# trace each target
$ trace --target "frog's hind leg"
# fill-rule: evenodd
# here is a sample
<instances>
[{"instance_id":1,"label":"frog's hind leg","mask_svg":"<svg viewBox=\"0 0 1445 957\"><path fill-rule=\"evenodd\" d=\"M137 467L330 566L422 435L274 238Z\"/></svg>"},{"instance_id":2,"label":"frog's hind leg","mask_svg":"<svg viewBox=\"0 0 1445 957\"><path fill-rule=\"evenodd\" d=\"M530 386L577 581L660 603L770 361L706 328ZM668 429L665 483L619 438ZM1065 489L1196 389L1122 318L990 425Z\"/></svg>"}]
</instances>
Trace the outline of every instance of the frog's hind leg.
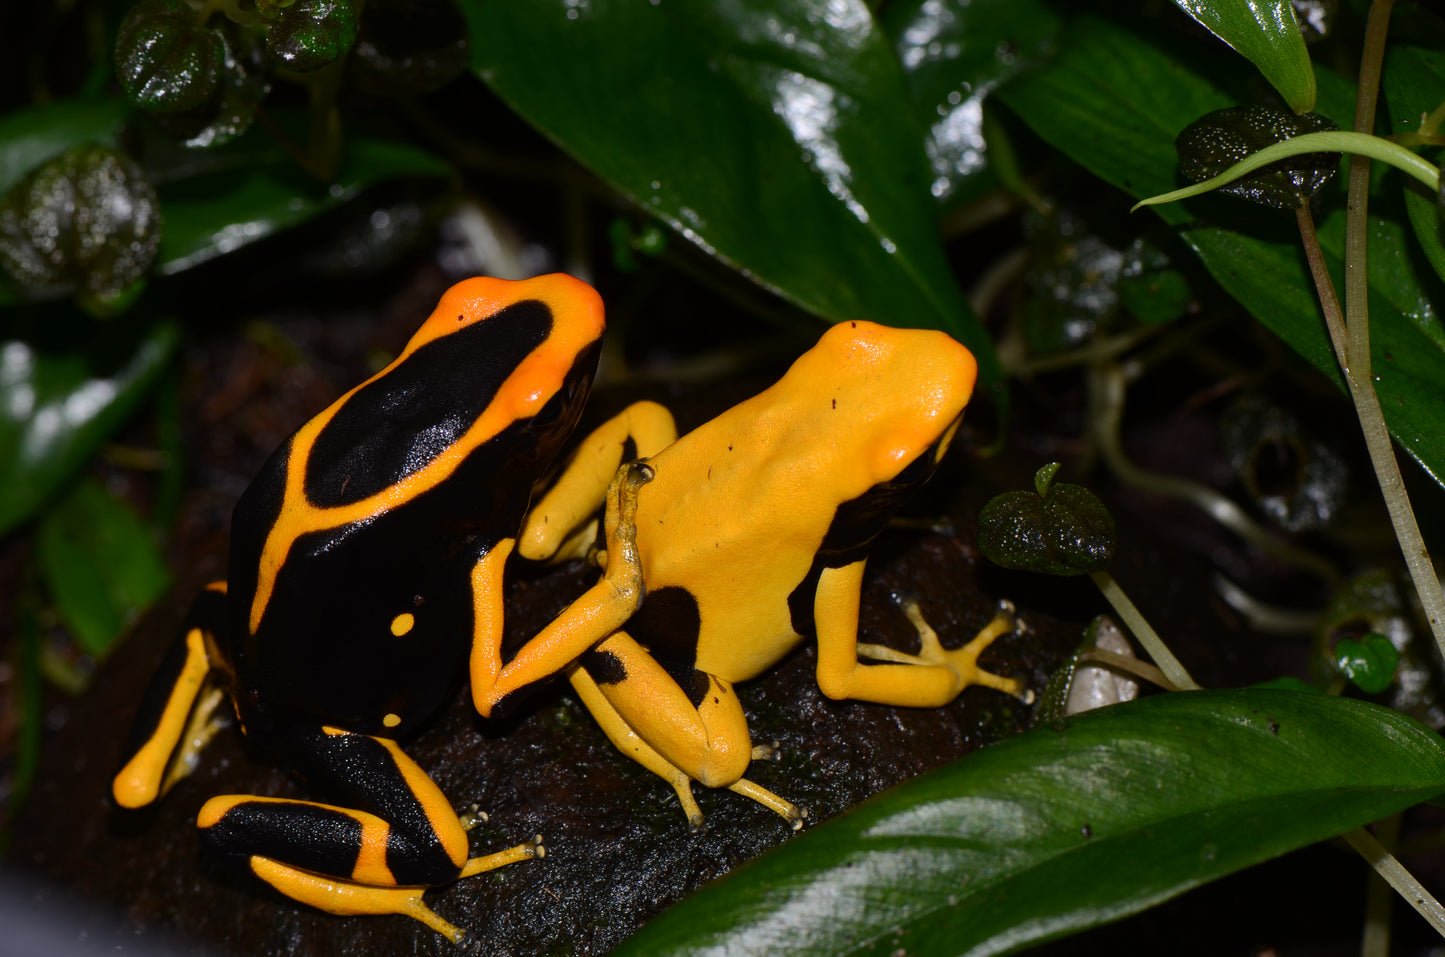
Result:
<instances>
[{"instance_id":1,"label":"frog's hind leg","mask_svg":"<svg viewBox=\"0 0 1445 957\"><path fill-rule=\"evenodd\" d=\"M282 893L304 903L339 915L400 913L418 920L459 944L466 934L437 915L421 899L425 889L520 860L545 855L539 838L492 855L468 859L468 839L464 826L436 784L394 741L326 727L294 730L276 742L283 758L318 791L338 804L228 794L211 799L202 809L197 821L202 841L210 850L246 861L253 873Z\"/></svg>"},{"instance_id":2,"label":"frog's hind leg","mask_svg":"<svg viewBox=\"0 0 1445 957\"><path fill-rule=\"evenodd\" d=\"M121 807L138 808L153 802L193 769L200 753L221 724L216 714L227 694L207 680L218 664L212 657L215 652L214 635L224 612L225 583L214 583L200 594L188 612L185 627L149 685L134 722L124 764L112 781L112 795Z\"/></svg>"},{"instance_id":3,"label":"frog's hind leg","mask_svg":"<svg viewBox=\"0 0 1445 957\"><path fill-rule=\"evenodd\" d=\"M691 825L700 826L703 817L691 792L692 780L710 787L725 787L759 802L799 828L807 812L742 776L754 754L742 707L729 683L697 670L679 678L669 672L626 632L617 632L584 656L569 677L581 700L617 748L673 785Z\"/></svg>"}]
</instances>

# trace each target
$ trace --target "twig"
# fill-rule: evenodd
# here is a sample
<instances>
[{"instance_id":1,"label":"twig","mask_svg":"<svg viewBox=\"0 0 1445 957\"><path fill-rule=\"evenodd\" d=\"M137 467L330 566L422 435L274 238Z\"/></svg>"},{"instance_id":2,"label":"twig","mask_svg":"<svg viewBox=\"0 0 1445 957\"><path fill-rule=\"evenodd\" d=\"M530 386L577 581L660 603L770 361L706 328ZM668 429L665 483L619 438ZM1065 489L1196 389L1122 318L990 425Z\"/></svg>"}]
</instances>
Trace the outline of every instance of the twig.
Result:
<instances>
[{"instance_id":1,"label":"twig","mask_svg":"<svg viewBox=\"0 0 1445 957\"><path fill-rule=\"evenodd\" d=\"M1445 937L1445 908L1368 832L1360 827L1341 835L1355 849L1398 894L1412 905L1438 933Z\"/></svg>"}]
</instances>

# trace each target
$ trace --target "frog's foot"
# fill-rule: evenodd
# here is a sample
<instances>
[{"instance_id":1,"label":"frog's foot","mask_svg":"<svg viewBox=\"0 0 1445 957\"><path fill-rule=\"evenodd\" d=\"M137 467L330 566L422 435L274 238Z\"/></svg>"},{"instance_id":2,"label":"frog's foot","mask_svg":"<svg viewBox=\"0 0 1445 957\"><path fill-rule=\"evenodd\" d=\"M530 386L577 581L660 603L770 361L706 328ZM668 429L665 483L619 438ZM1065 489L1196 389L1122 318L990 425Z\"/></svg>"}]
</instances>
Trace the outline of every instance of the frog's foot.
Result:
<instances>
[{"instance_id":1,"label":"frog's foot","mask_svg":"<svg viewBox=\"0 0 1445 957\"><path fill-rule=\"evenodd\" d=\"M459 823L465 831L470 831L489 820L487 813L481 810L478 804L474 803L458 816Z\"/></svg>"},{"instance_id":2,"label":"frog's foot","mask_svg":"<svg viewBox=\"0 0 1445 957\"><path fill-rule=\"evenodd\" d=\"M781 759L781 750L779 741L775 740L770 743L759 744L755 744L752 749L751 758L755 761L761 760L778 761Z\"/></svg>"},{"instance_id":3,"label":"frog's foot","mask_svg":"<svg viewBox=\"0 0 1445 957\"><path fill-rule=\"evenodd\" d=\"M513 863L525 860L546 858L546 851L541 834L536 834L532 839L508 849L468 860L461 868L458 879L472 876Z\"/></svg>"},{"instance_id":4,"label":"frog's foot","mask_svg":"<svg viewBox=\"0 0 1445 957\"><path fill-rule=\"evenodd\" d=\"M991 673L978 667L976 658L999 637L1015 629L1017 622L1014 605L1002 600L994 617L970 642L955 650L944 650L935 630L924 619L916 601L905 597L901 602L903 610L918 632L921 646L918 655L909 655L881 645L858 644L858 656L876 660L906 664L946 666L958 676L961 688L971 685L980 685L1007 693L1027 703L1033 702L1033 693L1020 681Z\"/></svg>"},{"instance_id":5,"label":"frog's foot","mask_svg":"<svg viewBox=\"0 0 1445 957\"><path fill-rule=\"evenodd\" d=\"M437 915L421 898L427 886L376 886L328 877L288 865L267 857L253 856L250 860L250 868L257 877L290 898L340 916L394 914L410 917L426 925L458 946L463 946L467 939L466 932Z\"/></svg>"},{"instance_id":6,"label":"frog's foot","mask_svg":"<svg viewBox=\"0 0 1445 957\"><path fill-rule=\"evenodd\" d=\"M770 791L744 778L739 780L728 786L729 790L749 798L768 808L783 817L794 831L800 829L809 814L807 807L800 807Z\"/></svg>"}]
</instances>

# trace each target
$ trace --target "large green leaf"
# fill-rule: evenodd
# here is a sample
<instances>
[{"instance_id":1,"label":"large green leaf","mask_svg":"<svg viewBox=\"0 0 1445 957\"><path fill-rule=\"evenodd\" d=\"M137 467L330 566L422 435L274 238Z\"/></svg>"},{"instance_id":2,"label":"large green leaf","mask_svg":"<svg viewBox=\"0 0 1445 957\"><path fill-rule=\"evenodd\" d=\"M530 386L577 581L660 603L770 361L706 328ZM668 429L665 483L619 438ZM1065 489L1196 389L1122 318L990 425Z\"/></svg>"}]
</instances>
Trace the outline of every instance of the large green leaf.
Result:
<instances>
[{"instance_id":1,"label":"large green leaf","mask_svg":"<svg viewBox=\"0 0 1445 957\"><path fill-rule=\"evenodd\" d=\"M1409 46L1395 46L1388 51L1382 86L1391 121L1390 132L1394 134L1418 132L1423 117L1433 112L1445 97L1445 52ZM1440 200L1416 184L1405 182L1404 186L1406 207L1417 241L1438 276L1445 280L1445 241L1442 237ZM1435 161L1439 162L1440 152L1438 148L1429 151Z\"/></svg>"},{"instance_id":2,"label":"large green leaf","mask_svg":"<svg viewBox=\"0 0 1445 957\"><path fill-rule=\"evenodd\" d=\"M1395 711L1357 701L1289 691L1255 690L1169 693L1036 728L885 793L743 867L664 914L615 952L619 955L914 955L1001 954L1133 913L1207 881L1393 813L1445 791L1445 743L1434 733Z\"/></svg>"},{"instance_id":3,"label":"large green leaf","mask_svg":"<svg viewBox=\"0 0 1445 957\"><path fill-rule=\"evenodd\" d=\"M1035 63L1053 41L1062 23L1053 6L1043 0L908 0L886 4L881 19L894 45L916 102L930 121L926 144L935 175L931 188L933 195L947 205L962 204L998 182L990 173L989 148L984 135L984 104L995 88Z\"/></svg>"},{"instance_id":4,"label":"large green leaf","mask_svg":"<svg viewBox=\"0 0 1445 957\"><path fill-rule=\"evenodd\" d=\"M1208 111L1233 104L1229 96L1160 45L1110 21L1084 17L1063 34L1066 42L1055 61L1002 87L997 95L1044 139L1106 181L1140 199L1178 186L1173 139L1187 124ZM1396 187L1380 168L1375 182L1393 184L1372 194L1369 269L1372 355L1380 398L1392 436L1439 481L1445 480L1445 339L1437 327L1433 272L1410 256ZM1230 197L1212 196L1152 208L1196 251L1217 282L1249 311L1337 384L1342 384L1294 225L1288 216L1244 204ZM1338 180L1318 196L1320 240L1338 288L1342 288L1344 236L1344 185ZM1319 111L1348 127L1355 99L1348 84L1329 72L1318 73Z\"/></svg>"},{"instance_id":5,"label":"large green leaf","mask_svg":"<svg viewBox=\"0 0 1445 957\"><path fill-rule=\"evenodd\" d=\"M461 0L470 25L473 70L520 114L650 213L705 250L794 302L829 320L865 318L897 325L943 328L976 352L986 382L1000 380L990 341L956 286L938 237L923 135L893 46L861 0L786 0L722 4L597 0L576 4L503 3Z\"/></svg>"},{"instance_id":6,"label":"large green leaf","mask_svg":"<svg viewBox=\"0 0 1445 957\"><path fill-rule=\"evenodd\" d=\"M1202 25L1253 63L1297 114L1315 109L1316 84L1308 53L1290 0L1174 0L1177 5Z\"/></svg>"},{"instance_id":7,"label":"large green leaf","mask_svg":"<svg viewBox=\"0 0 1445 957\"><path fill-rule=\"evenodd\" d=\"M81 646L92 656L102 656L125 629L170 586L170 576L164 559L146 524L123 502L92 480L83 479L40 518L34 543L39 566L56 608Z\"/></svg>"},{"instance_id":8,"label":"large green leaf","mask_svg":"<svg viewBox=\"0 0 1445 957\"><path fill-rule=\"evenodd\" d=\"M0 536L30 516L65 480L77 471L147 395L179 343L179 330L173 322L159 322L134 332L120 327L107 330L81 352L72 347L48 348L24 339L0 339ZM56 306L47 315L54 326L52 339L66 340L64 325L85 327L90 321L76 311Z\"/></svg>"},{"instance_id":9,"label":"large green leaf","mask_svg":"<svg viewBox=\"0 0 1445 957\"><path fill-rule=\"evenodd\" d=\"M130 106L119 97L99 100L65 100L17 111L0 118L0 192L4 192L24 175L47 160L74 146L91 143L115 147Z\"/></svg>"},{"instance_id":10,"label":"large green leaf","mask_svg":"<svg viewBox=\"0 0 1445 957\"><path fill-rule=\"evenodd\" d=\"M277 147L257 152L246 143L208 163L199 173L162 184L159 191L165 218L165 229L157 266L164 275L177 273L303 222L350 199L364 189L379 182L404 177L445 177L450 169L432 154L408 144L357 136L348 140L346 158L331 184L320 184L309 178L291 157Z\"/></svg>"}]
</instances>

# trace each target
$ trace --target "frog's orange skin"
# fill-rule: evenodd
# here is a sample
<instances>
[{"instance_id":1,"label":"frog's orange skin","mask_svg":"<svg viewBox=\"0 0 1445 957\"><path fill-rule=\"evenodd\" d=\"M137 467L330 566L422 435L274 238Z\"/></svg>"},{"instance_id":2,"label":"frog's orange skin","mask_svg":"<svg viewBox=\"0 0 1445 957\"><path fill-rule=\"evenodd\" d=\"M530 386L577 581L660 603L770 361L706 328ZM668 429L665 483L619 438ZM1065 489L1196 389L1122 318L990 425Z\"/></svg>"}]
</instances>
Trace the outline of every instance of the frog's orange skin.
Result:
<instances>
[{"instance_id":1,"label":"frog's orange skin","mask_svg":"<svg viewBox=\"0 0 1445 957\"><path fill-rule=\"evenodd\" d=\"M228 696L247 737L301 775L329 804L234 794L211 799L197 821L208 849L246 861L255 874L293 898L336 913L405 913L458 941L463 934L421 903L422 890L541 852L538 841L469 861L466 828L440 790L398 745L450 699L462 682L476 623L499 615L503 566L529 505L531 490L568 438L589 392L604 324L601 301L590 286L556 274L516 283L479 277L455 285L392 363L305 424L274 454L235 507L228 578L198 598L184 634L143 704L129 758L113 782L113 795L123 807L139 807L154 801L185 771L214 709Z\"/></svg>"},{"instance_id":2,"label":"frog's orange skin","mask_svg":"<svg viewBox=\"0 0 1445 957\"><path fill-rule=\"evenodd\" d=\"M817 679L825 695L894 704L935 707L974 683L1021 695L1019 683L978 669L975 658L1013 622L1003 613L966 647L945 652L929 631L917 657L857 642L859 596L868 549L904 497L930 476L951 440L975 382L976 366L971 353L943 333L851 322L835 326L773 386L678 440L667 410L649 402L632 406L589 437L554 486L530 514L517 547L534 560L574 548L574 528L605 502L606 568L603 578L503 666L496 625L473 644L472 688L477 710L488 715L506 696L535 681L563 671L617 746L674 784L690 820L701 821L689 782L738 790L797 821L795 806L742 778L754 752L732 684L757 676L810 636L819 642ZM630 445L644 465L621 463ZM859 664L859 655L884 663Z\"/></svg>"}]
</instances>

